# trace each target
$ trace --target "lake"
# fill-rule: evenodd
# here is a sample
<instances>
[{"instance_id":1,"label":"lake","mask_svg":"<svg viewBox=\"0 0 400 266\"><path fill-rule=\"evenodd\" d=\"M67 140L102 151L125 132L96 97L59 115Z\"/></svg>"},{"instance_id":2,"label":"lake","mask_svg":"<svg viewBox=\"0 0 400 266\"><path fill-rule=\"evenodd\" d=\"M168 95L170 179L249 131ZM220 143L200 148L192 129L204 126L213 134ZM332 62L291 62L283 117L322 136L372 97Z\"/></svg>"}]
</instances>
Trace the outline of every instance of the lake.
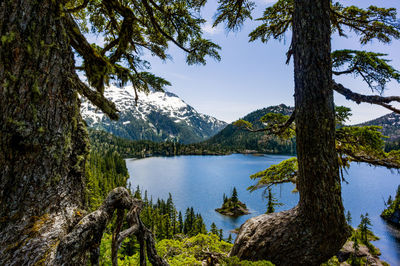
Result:
<instances>
[{"instance_id":1,"label":"lake","mask_svg":"<svg viewBox=\"0 0 400 266\"><path fill-rule=\"evenodd\" d=\"M230 230L240 227L247 219L265 212L267 202L264 198L261 190L250 193L245 189L254 183L248 176L291 157L287 156L277 155L268 155L258 156L238 154L224 156L191 156L157 157L142 159L126 159L132 189L139 185L142 191L147 190L153 199L162 198L166 200L170 191L177 209L184 213L187 207L194 207L195 211L201 214L208 229L213 221L218 228L223 228L225 237L229 235ZM384 202L391 194L393 198L397 187L400 183L400 175L387 169L371 167L365 164L353 164L344 176L348 184L344 183L342 191L345 209L351 211L352 219L352 226L356 227L360 221L360 215L368 213L372 223L372 231L381 239L373 243L382 251L381 259L393 265L400 265L400 232L380 218L380 214L384 208ZM246 204L251 213L237 218L232 218L221 215L213 210L222 205L224 192L230 198L234 186L237 188L239 199ZM272 188L275 197L284 205L276 207L277 211L286 210L295 206L298 201L298 194L292 192L294 184L282 184Z\"/></svg>"}]
</instances>

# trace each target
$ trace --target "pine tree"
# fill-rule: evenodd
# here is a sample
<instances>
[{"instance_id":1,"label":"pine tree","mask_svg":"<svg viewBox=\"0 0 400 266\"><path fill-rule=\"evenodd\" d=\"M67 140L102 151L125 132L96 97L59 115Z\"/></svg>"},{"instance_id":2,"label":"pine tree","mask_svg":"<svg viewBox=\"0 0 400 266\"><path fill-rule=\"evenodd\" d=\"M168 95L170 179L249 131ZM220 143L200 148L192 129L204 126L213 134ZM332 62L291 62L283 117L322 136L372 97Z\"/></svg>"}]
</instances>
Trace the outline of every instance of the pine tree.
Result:
<instances>
[{"instance_id":1,"label":"pine tree","mask_svg":"<svg viewBox=\"0 0 400 266\"><path fill-rule=\"evenodd\" d=\"M360 266L360 264L359 259L357 255L359 251L359 246L358 239L356 234L354 234L353 239L353 247L354 251L351 255L351 265L354 266Z\"/></svg>"},{"instance_id":2,"label":"pine tree","mask_svg":"<svg viewBox=\"0 0 400 266\"><path fill-rule=\"evenodd\" d=\"M178 226L178 232L180 233L184 233L183 225L184 227L183 219L181 211L179 211L178 220L179 225Z\"/></svg>"},{"instance_id":3,"label":"pine tree","mask_svg":"<svg viewBox=\"0 0 400 266\"><path fill-rule=\"evenodd\" d=\"M359 225L358 228L360 231L361 235L361 239L366 245L368 242L368 233L371 228L371 221L369 217L367 212L364 217L364 215L361 215L361 220Z\"/></svg>"},{"instance_id":4,"label":"pine tree","mask_svg":"<svg viewBox=\"0 0 400 266\"><path fill-rule=\"evenodd\" d=\"M232 243L233 239L231 233L230 233L227 240L228 243Z\"/></svg>"},{"instance_id":5,"label":"pine tree","mask_svg":"<svg viewBox=\"0 0 400 266\"><path fill-rule=\"evenodd\" d=\"M125 1L107 0L71 0L61 1L45 0L41 1L23 0L17 4L13 1L1 1L0 24L1 47L0 52L0 112L1 148L0 159L2 184L0 188L0 217L6 217L0 226L0 265L14 264L18 265L41 263L50 265L67 263L82 265L91 249L93 262L97 261L94 250L99 246L101 232L95 227L86 233L87 238L75 233L86 221L97 222L75 215L88 207L86 200L87 192L86 188L85 165L89 149L85 125L80 115L80 97L85 97L112 119L118 119L116 105L105 98L104 93L111 80L121 86L130 81L135 91L162 90L169 82L148 72L149 64L142 56L144 50L163 60L168 59L167 49L172 44L185 52L187 64L205 64L205 56L210 56L219 60L218 46L202 37L200 10L206 1L175 1L169 2L146 0L129 0ZM26 229L36 222L43 225L35 235L26 240ZM101 43L90 44L84 34L90 32L105 37ZM121 189L114 191L113 197L130 197L128 190ZM86 76L87 83L80 80L77 71ZM116 208L123 209L125 205L113 205L110 212ZM165 264L161 259L154 257L156 263ZM98 217L110 217L103 223L109 223L112 215ZM75 55L82 60L74 60ZM65 241L75 241L73 245ZM31 217L38 217L36 221Z\"/></svg>"},{"instance_id":6,"label":"pine tree","mask_svg":"<svg viewBox=\"0 0 400 266\"><path fill-rule=\"evenodd\" d=\"M171 221L169 215L164 215L165 225L165 238L169 239L174 234L171 234L171 230L170 229L171 225Z\"/></svg>"},{"instance_id":7,"label":"pine tree","mask_svg":"<svg viewBox=\"0 0 400 266\"><path fill-rule=\"evenodd\" d=\"M140 199L141 201L142 197L139 185L137 185L136 190L134 193L134 198L139 199Z\"/></svg>"},{"instance_id":8,"label":"pine tree","mask_svg":"<svg viewBox=\"0 0 400 266\"><path fill-rule=\"evenodd\" d=\"M233 204L237 204L238 202L238 196L237 192L236 187L234 187L232 193L231 200Z\"/></svg>"},{"instance_id":9,"label":"pine tree","mask_svg":"<svg viewBox=\"0 0 400 266\"><path fill-rule=\"evenodd\" d=\"M227 203L228 199L225 193L223 195L223 205L225 205Z\"/></svg>"},{"instance_id":10,"label":"pine tree","mask_svg":"<svg viewBox=\"0 0 400 266\"><path fill-rule=\"evenodd\" d=\"M148 194L146 189L145 192L143 201L144 205L147 205L149 203L148 200Z\"/></svg>"},{"instance_id":11,"label":"pine tree","mask_svg":"<svg viewBox=\"0 0 400 266\"><path fill-rule=\"evenodd\" d=\"M250 34L250 41L260 39L263 43L273 39L283 40L287 30L292 30L292 40L287 56L287 64L293 56L294 62L295 87L294 89L295 109L290 117L268 114L260 120L267 125L264 129L254 128L246 121L238 121L237 125L254 131L280 135L285 138L296 135L297 164L298 168L294 176L286 172L284 179L276 180L270 179L270 184L295 181L300 195L300 200L298 206L281 214L275 214L274 220L269 217L259 217L250 219L242 225L230 255L245 259L271 259L273 263L284 264L298 263L304 265L318 265L328 260L340 249L352 232L346 223L341 194L339 163L344 166L349 165L349 161L371 162L371 157L374 164L390 167L399 168L399 154L379 152L371 154L371 145L376 150L382 149L380 135L373 129L373 141L355 141L368 129L343 127L336 133L337 118L335 114L333 90L358 103L365 102L381 105L395 112L400 113L391 103L400 101L398 97L369 96L356 93L333 80L332 74L337 76L349 74L361 77L371 89L379 94L383 91L387 82L393 80L400 81L400 73L389 65L383 54L373 52L349 50L331 52L331 35L336 32L341 36L346 36L346 29L353 31L360 37L360 43L365 44L373 40L388 43L393 39L400 39L400 26L397 22L395 9L378 8L374 6L364 9L353 6L346 7L339 3L328 0L279 0L267 9L259 20L263 23ZM228 30L238 30L247 18L251 18L254 3L248 1L220 0L214 25L224 22ZM293 252L285 252L279 247L283 245ZM346 143L357 143L351 147ZM269 246L267 251L261 247ZM283 231L287 237L274 237L284 235ZM297 232L308 232L301 235ZM249 237L249 231L254 233ZM319 243L324 243L322 249Z\"/></svg>"},{"instance_id":12,"label":"pine tree","mask_svg":"<svg viewBox=\"0 0 400 266\"><path fill-rule=\"evenodd\" d=\"M346 220L349 225L351 224L352 220L351 214L350 211L348 211L346 216Z\"/></svg>"},{"instance_id":13,"label":"pine tree","mask_svg":"<svg viewBox=\"0 0 400 266\"><path fill-rule=\"evenodd\" d=\"M213 235L214 234L218 236L219 234L218 230L214 222L211 224L210 231Z\"/></svg>"},{"instance_id":14,"label":"pine tree","mask_svg":"<svg viewBox=\"0 0 400 266\"><path fill-rule=\"evenodd\" d=\"M267 209L266 214L269 214L275 212L275 206L281 206L282 204L278 202L278 201L274 196L272 192L271 188L268 187L267 189L268 193L267 198L268 202L267 203Z\"/></svg>"}]
</instances>

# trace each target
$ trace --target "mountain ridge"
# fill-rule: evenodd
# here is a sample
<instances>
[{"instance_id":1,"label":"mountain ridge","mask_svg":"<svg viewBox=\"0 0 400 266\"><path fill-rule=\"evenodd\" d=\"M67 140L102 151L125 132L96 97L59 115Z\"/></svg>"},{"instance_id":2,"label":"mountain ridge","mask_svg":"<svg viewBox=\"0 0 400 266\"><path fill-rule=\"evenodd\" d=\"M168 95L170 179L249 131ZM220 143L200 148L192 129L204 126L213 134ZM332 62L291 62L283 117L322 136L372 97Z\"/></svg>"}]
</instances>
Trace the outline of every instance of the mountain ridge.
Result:
<instances>
[{"instance_id":1,"label":"mountain ridge","mask_svg":"<svg viewBox=\"0 0 400 266\"><path fill-rule=\"evenodd\" d=\"M104 130L117 136L133 140L170 141L175 141L183 143L193 143L202 141L212 136L217 133L228 124L211 116L199 113L191 106L186 103L175 94L170 92L151 91L147 94L143 92L138 92L138 99L136 102L134 92L132 87L127 87L121 88L114 86L110 86L105 92L105 97L115 103L117 108L120 112L120 117L118 121L112 121L99 110L92 105L87 100L83 99L81 106L81 113L88 126L97 129Z\"/></svg>"},{"instance_id":2,"label":"mountain ridge","mask_svg":"<svg viewBox=\"0 0 400 266\"><path fill-rule=\"evenodd\" d=\"M288 140L282 140L274 136L269 136L261 132L249 132L241 129L235 126L231 123L214 136L204 142L206 145L218 145L222 147L227 147L248 152L274 153L281 154L295 154L295 138ZM255 129L263 127L262 123L258 120L267 113L281 113L285 115L289 115L293 112L294 108L281 103L280 105L272 106L256 110L243 117L243 119L252 123Z\"/></svg>"},{"instance_id":3,"label":"mountain ridge","mask_svg":"<svg viewBox=\"0 0 400 266\"><path fill-rule=\"evenodd\" d=\"M377 118L356 125L359 126L380 126L383 128L379 131L381 131L383 135L387 136L389 138L385 141L391 142L400 140L400 114L398 114L393 112L388 114L387 114Z\"/></svg>"}]
</instances>

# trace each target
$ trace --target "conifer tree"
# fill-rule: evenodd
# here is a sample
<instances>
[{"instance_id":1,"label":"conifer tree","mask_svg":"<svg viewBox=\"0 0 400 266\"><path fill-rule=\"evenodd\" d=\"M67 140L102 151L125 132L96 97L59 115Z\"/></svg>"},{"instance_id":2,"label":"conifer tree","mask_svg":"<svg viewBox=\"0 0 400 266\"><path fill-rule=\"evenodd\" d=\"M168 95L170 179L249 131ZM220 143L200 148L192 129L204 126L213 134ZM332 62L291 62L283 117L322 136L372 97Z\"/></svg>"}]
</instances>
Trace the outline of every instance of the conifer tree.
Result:
<instances>
[{"instance_id":1,"label":"conifer tree","mask_svg":"<svg viewBox=\"0 0 400 266\"><path fill-rule=\"evenodd\" d=\"M111 82L121 86L131 82L134 91L162 90L170 82L149 72L149 64L142 56L144 51L163 60L169 59L167 50L171 44L186 52L187 64L205 64L205 56L219 59L218 46L202 37L201 25L205 22L198 13L205 1L190 0L186 1L174 0L163 1L155 0L67 0L63 1L43 0L37 1L31 0L13 1L0 1L0 114L1 145L0 162L2 170L0 176L0 216L2 220L0 228L0 265L6 265L12 263L17 265L41 263L52 265L66 263L82 265L88 253L92 253L93 263L96 263L101 232L112 217L112 213L105 215L103 208L99 210L103 215L88 214L91 218L82 215L88 208L86 197L85 163L88 153L87 131L80 115L79 97L85 97L112 119L118 119L118 111L115 105L104 97L104 92ZM95 44L90 43L84 34L89 32L99 35L102 41ZM119 194L121 204L123 196L130 197L128 190L118 189L111 195L114 200ZM131 204L121 205L115 204L104 209L111 211L118 209L130 209ZM86 227L87 237L77 237L79 228ZM36 227L40 223L40 230L27 236L27 229ZM151 254L154 263L165 263ZM86 75L87 83L81 80L78 74ZM100 226L91 228L87 221ZM155 250L147 249L149 255Z\"/></svg>"},{"instance_id":2,"label":"conifer tree","mask_svg":"<svg viewBox=\"0 0 400 266\"><path fill-rule=\"evenodd\" d=\"M183 226L184 226L183 219L181 211L179 211L178 220L179 225L178 226L178 232L180 233L184 233Z\"/></svg>"},{"instance_id":3,"label":"conifer tree","mask_svg":"<svg viewBox=\"0 0 400 266\"><path fill-rule=\"evenodd\" d=\"M141 193L139 185L137 185L136 190L134 194L134 198L141 200Z\"/></svg>"},{"instance_id":4,"label":"conifer tree","mask_svg":"<svg viewBox=\"0 0 400 266\"><path fill-rule=\"evenodd\" d=\"M228 243L232 243L233 239L231 233L230 233L227 240Z\"/></svg>"},{"instance_id":5,"label":"conifer tree","mask_svg":"<svg viewBox=\"0 0 400 266\"><path fill-rule=\"evenodd\" d=\"M386 203L387 206L390 206L393 202L391 195L389 195L389 197Z\"/></svg>"},{"instance_id":6,"label":"conifer tree","mask_svg":"<svg viewBox=\"0 0 400 266\"><path fill-rule=\"evenodd\" d=\"M368 218L368 213L364 214L366 215L361 215L361 220L359 225L358 228L360 231L361 235L361 239L366 245L368 242L368 233L371 228L370 229L371 224L371 221L369 217Z\"/></svg>"},{"instance_id":7,"label":"conifer tree","mask_svg":"<svg viewBox=\"0 0 400 266\"><path fill-rule=\"evenodd\" d=\"M270 187L268 187L267 189L268 191L267 200L267 209L266 214L269 214L275 212L275 207L277 206L281 206L282 204L278 202L278 201L274 196Z\"/></svg>"},{"instance_id":8,"label":"conifer tree","mask_svg":"<svg viewBox=\"0 0 400 266\"><path fill-rule=\"evenodd\" d=\"M214 222L211 224L210 231L213 235L214 234L218 236L219 234L218 230Z\"/></svg>"},{"instance_id":9,"label":"conifer tree","mask_svg":"<svg viewBox=\"0 0 400 266\"><path fill-rule=\"evenodd\" d=\"M363 129L348 129L344 126L339 134L336 133L336 121L333 94L333 90L358 103L365 102L382 106L392 111L400 113L393 103L400 102L400 97L384 97L380 94L390 80L400 81L399 72L389 65L383 54L373 52L349 50L331 52L331 37L334 32L346 37L346 30L353 31L360 37L360 43L365 44L373 40L388 43L393 39L400 39L400 25L396 19L396 9L371 6L365 9L352 6L347 7L336 1L324 0L279 0L267 9L259 20L263 23L250 34L250 41L259 40L266 43L271 39L283 40L287 31L292 30L292 40L287 56L287 62L294 58L295 102L295 109L290 117L267 114L261 121L268 126L261 129L254 128L246 121L240 121L236 124L250 130L282 135L286 137L296 135L297 164L298 170L295 177L287 171L283 182L295 180L301 198L297 207L282 213L273 214L274 218L263 216L250 219L241 227L233 248L230 254L249 260L268 259L278 264L290 264L294 261L300 265L315 265L323 263L337 253L352 231L346 223L341 195L341 183L339 164L346 165L351 161L361 161L392 168L400 168L400 157L398 153L375 152L371 158L369 141L363 141L363 133L368 132L374 141L372 146L381 144L379 134ZM222 0L218 8L214 25L225 23L227 30L238 30L245 20L250 18L255 4L251 1ZM380 95L365 95L357 93L334 81L331 74L338 76L348 74L360 77L366 82L367 86ZM277 179L270 178L271 182L282 182L279 174ZM346 145L349 143L357 143L360 145ZM287 235L288 237L273 237Z\"/></svg>"},{"instance_id":10,"label":"conifer tree","mask_svg":"<svg viewBox=\"0 0 400 266\"><path fill-rule=\"evenodd\" d=\"M346 220L349 225L351 224L352 220L351 214L350 211L348 211L346 216Z\"/></svg>"},{"instance_id":11,"label":"conifer tree","mask_svg":"<svg viewBox=\"0 0 400 266\"><path fill-rule=\"evenodd\" d=\"M358 239L356 234L354 234L353 239L353 247L354 251L351 255L351 265L354 266L359 266L360 264L359 259L357 255L359 251L359 246Z\"/></svg>"},{"instance_id":12,"label":"conifer tree","mask_svg":"<svg viewBox=\"0 0 400 266\"><path fill-rule=\"evenodd\" d=\"M238 202L238 196L237 192L236 187L234 187L232 193L231 200L233 204L237 204Z\"/></svg>"}]
</instances>

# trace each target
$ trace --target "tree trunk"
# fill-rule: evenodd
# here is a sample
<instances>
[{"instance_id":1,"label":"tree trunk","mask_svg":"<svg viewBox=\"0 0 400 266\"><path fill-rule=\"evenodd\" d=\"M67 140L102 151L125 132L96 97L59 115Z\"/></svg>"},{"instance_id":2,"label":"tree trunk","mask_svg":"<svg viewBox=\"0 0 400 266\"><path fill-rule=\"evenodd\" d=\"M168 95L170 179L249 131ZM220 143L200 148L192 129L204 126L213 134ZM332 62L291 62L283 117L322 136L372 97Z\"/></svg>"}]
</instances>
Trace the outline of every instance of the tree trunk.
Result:
<instances>
[{"instance_id":1,"label":"tree trunk","mask_svg":"<svg viewBox=\"0 0 400 266\"><path fill-rule=\"evenodd\" d=\"M79 100L72 80L75 75L73 55L62 20L58 1L46 0L39 1L31 0L2 0L0 4L0 34L1 38L0 61L0 125L1 129L0 142L0 265L52 264L57 246L61 239L81 217L82 213L81 209L85 207L84 178L84 167L87 151L87 134L80 115Z\"/></svg>"},{"instance_id":2,"label":"tree trunk","mask_svg":"<svg viewBox=\"0 0 400 266\"><path fill-rule=\"evenodd\" d=\"M82 84L76 74L74 59L65 25L66 14L62 12L60 4L52 0L3 0L0 4L0 39L1 43L0 56L0 148L0 265L86 265L86 254L90 253L90 261L96 265L99 260L99 247L104 230L116 211L119 228L114 236L119 244L113 246L113 260L116 265L118 248L124 239L134 233L141 237L146 245L148 259L155 265L167 265L166 261L157 255L152 234L140 220L141 203L133 198L126 188L117 188L110 192L99 209L87 215L83 215L87 206L84 171L88 148L87 132L81 117L77 92ZM129 229L119 232L125 217L125 210L129 210L127 218Z\"/></svg>"},{"instance_id":3,"label":"tree trunk","mask_svg":"<svg viewBox=\"0 0 400 266\"><path fill-rule=\"evenodd\" d=\"M258 216L247 221L241 228L231 253L241 258L250 260L267 259L278 265L318 265L326 261L340 249L350 234L345 219L341 196L341 188L335 144L335 118L332 85L330 35L330 0L296 0L293 25L295 78L296 137L299 168L297 185L300 195L299 206L284 212Z\"/></svg>"}]
</instances>

